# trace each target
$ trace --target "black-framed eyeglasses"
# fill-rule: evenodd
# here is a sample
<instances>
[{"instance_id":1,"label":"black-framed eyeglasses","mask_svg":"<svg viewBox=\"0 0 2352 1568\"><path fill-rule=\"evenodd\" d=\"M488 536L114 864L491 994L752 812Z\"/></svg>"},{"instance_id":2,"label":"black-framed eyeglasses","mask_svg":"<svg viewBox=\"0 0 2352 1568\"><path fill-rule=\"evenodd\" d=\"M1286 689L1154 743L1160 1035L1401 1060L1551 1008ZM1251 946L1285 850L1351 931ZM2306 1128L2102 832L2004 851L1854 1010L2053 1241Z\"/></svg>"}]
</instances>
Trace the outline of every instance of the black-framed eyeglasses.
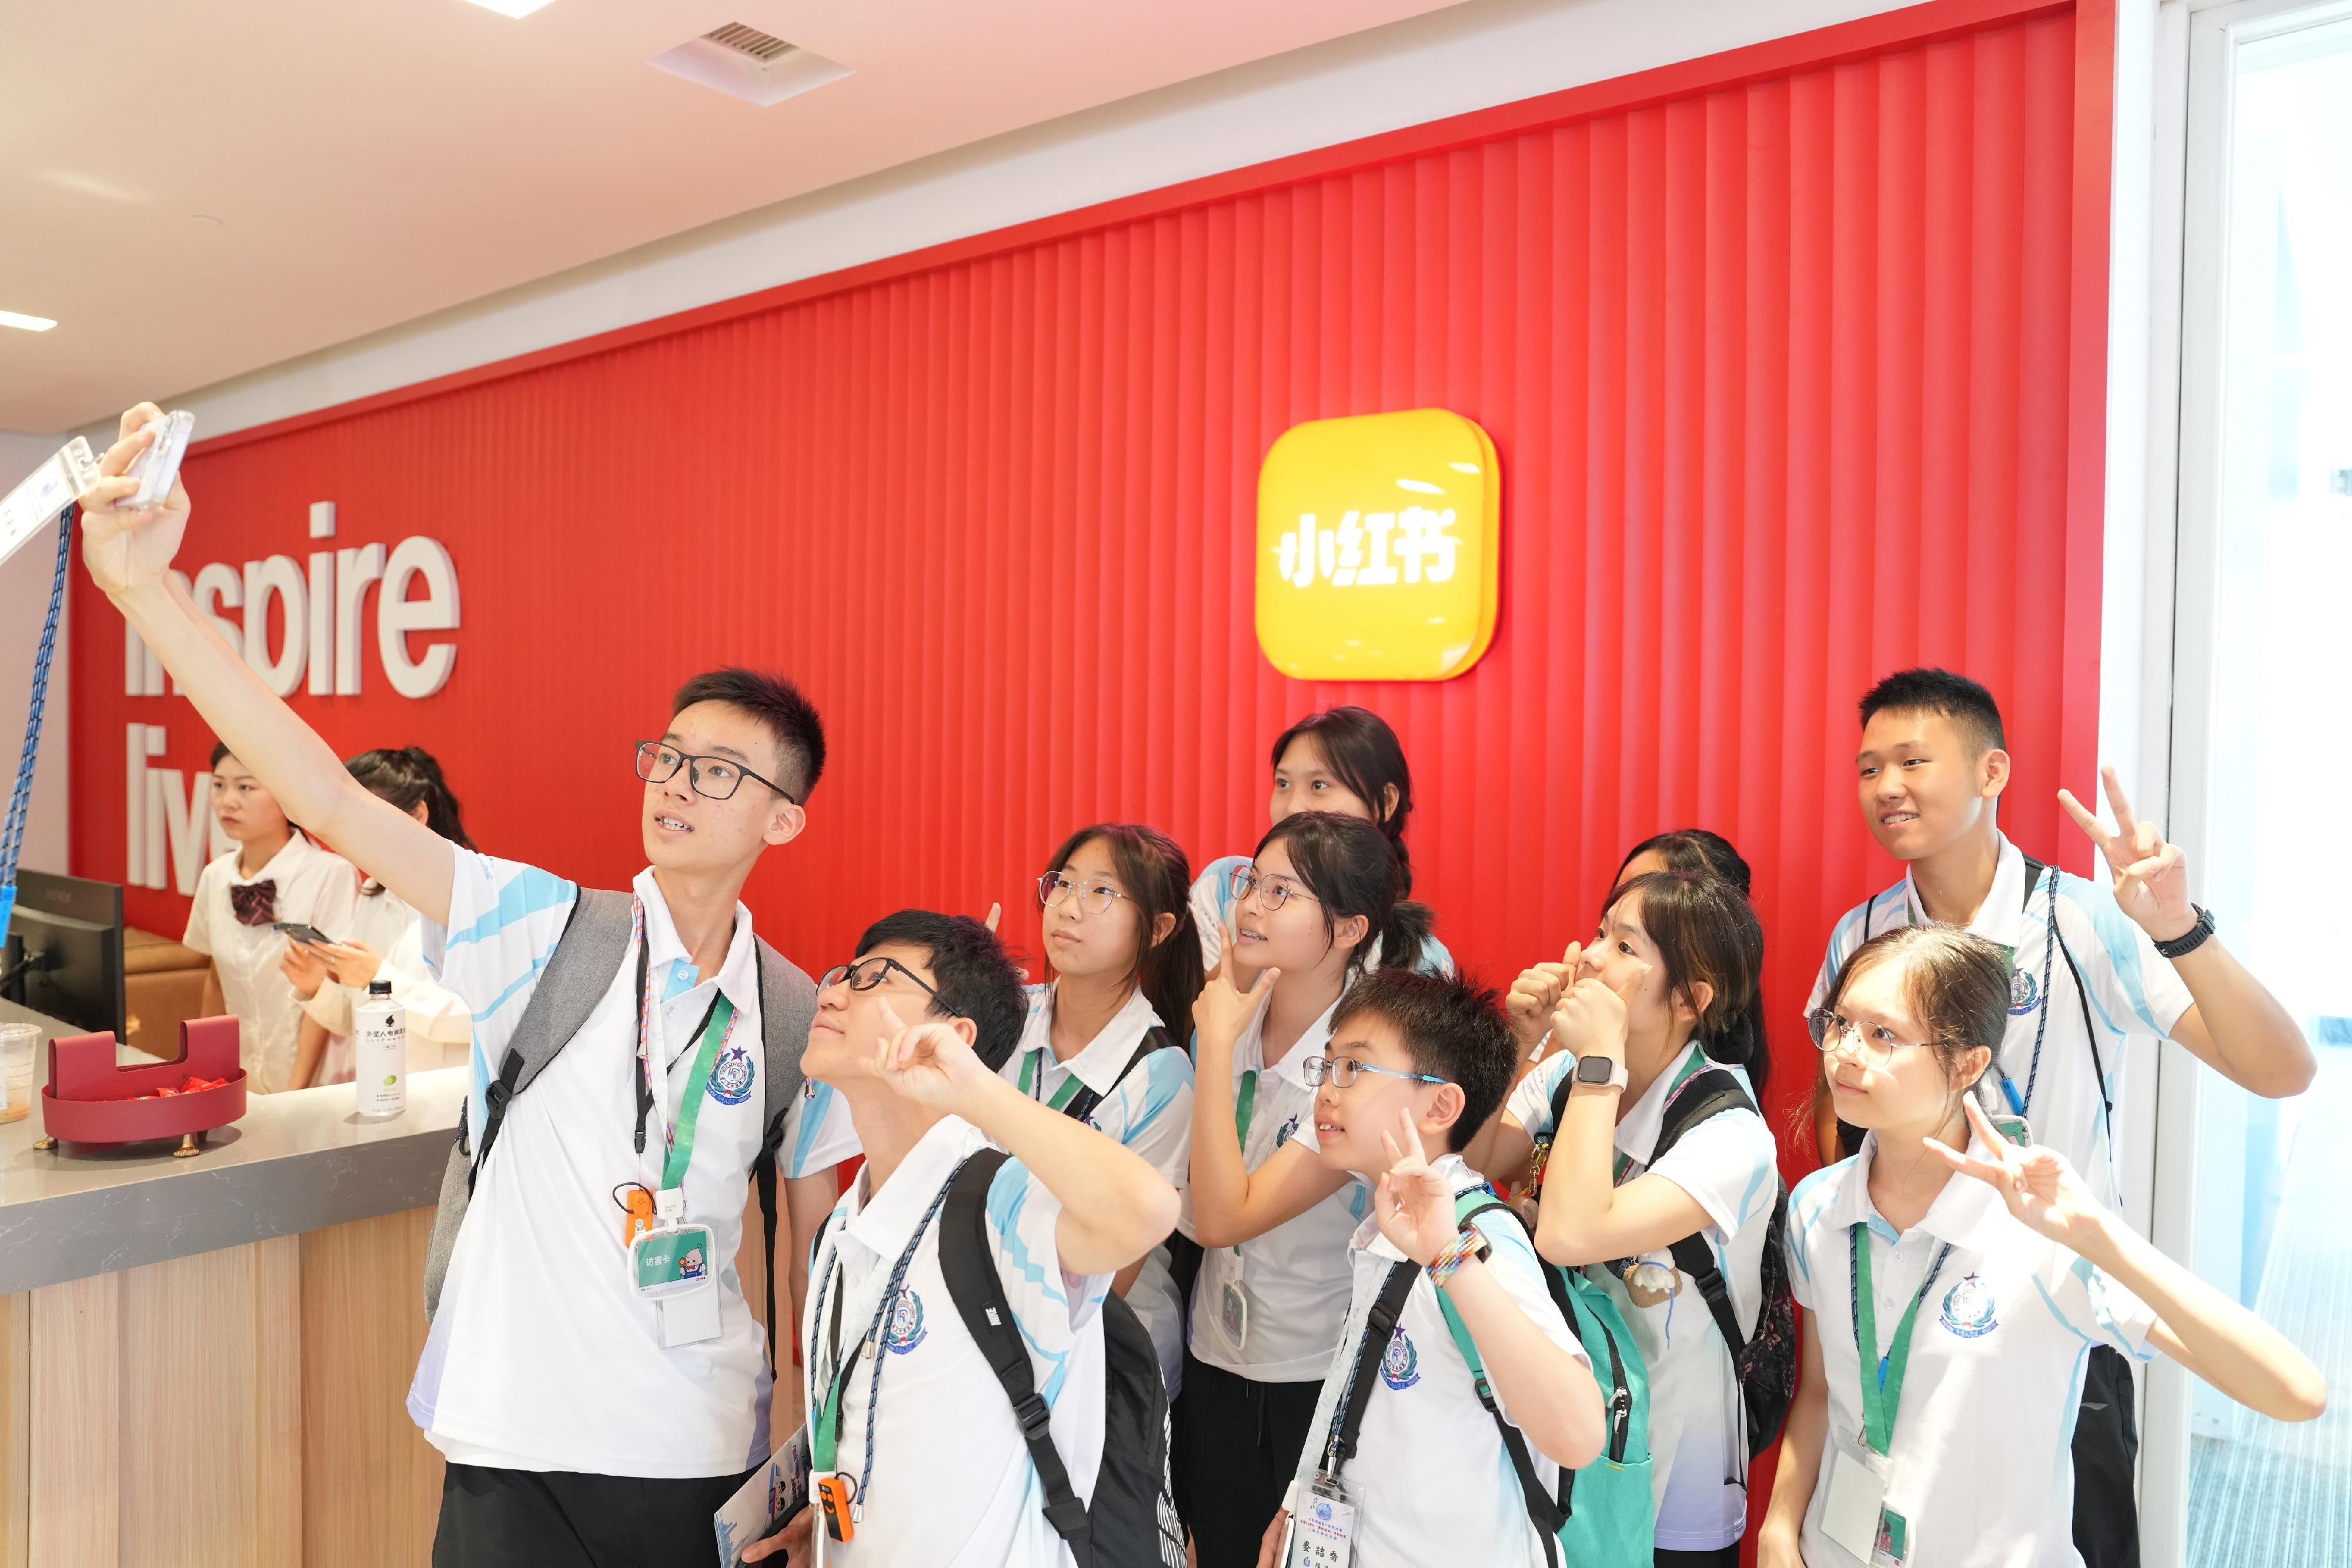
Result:
<instances>
[{"instance_id":1,"label":"black-framed eyeglasses","mask_svg":"<svg viewBox=\"0 0 2352 1568\"><path fill-rule=\"evenodd\" d=\"M1301 1065L1309 1086L1319 1086L1328 1080L1337 1088L1349 1088L1360 1073L1369 1073L1431 1084L1442 1084L1448 1081L1441 1077L1423 1072L1409 1072L1382 1067L1352 1058L1329 1058L1316 1056L1305 1059Z\"/></svg>"},{"instance_id":2,"label":"black-framed eyeglasses","mask_svg":"<svg viewBox=\"0 0 2352 1568\"><path fill-rule=\"evenodd\" d=\"M746 779L761 784L796 805L802 803L791 793L730 758L685 754L661 741L640 741L635 751L636 774L644 782L663 783L675 777L682 766L688 768L690 787L695 792L716 801L731 799Z\"/></svg>"},{"instance_id":3,"label":"black-framed eyeglasses","mask_svg":"<svg viewBox=\"0 0 2352 1568\"><path fill-rule=\"evenodd\" d=\"M1129 896L1106 883L1098 882L1082 885L1060 872L1052 872L1040 876L1037 885L1041 906L1049 908L1075 896L1081 910L1091 915L1106 915L1117 901Z\"/></svg>"},{"instance_id":4,"label":"black-framed eyeglasses","mask_svg":"<svg viewBox=\"0 0 2352 1568\"><path fill-rule=\"evenodd\" d=\"M1297 897L1316 901L1314 895L1294 883L1265 877L1252 865L1235 867L1231 873L1231 885L1235 904L1245 902L1255 893L1262 905L1270 912L1279 910L1290 898Z\"/></svg>"},{"instance_id":5,"label":"black-framed eyeglasses","mask_svg":"<svg viewBox=\"0 0 2352 1568\"><path fill-rule=\"evenodd\" d=\"M892 969L903 975L937 1001L940 998L936 988L898 961L886 956L875 956L848 964L837 965L824 972L818 981L819 990L828 989L845 981L852 991L868 991L879 986Z\"/></svg>"},{"instance_id":6,"label":"black-framed eyeglasses","mask_svg":"<svg viewBox=\"0 0 2352 1568\"><path fill-rule=\"evenodd\" d=\"M1817 1049L1827 1056L1843 1049L1867 1066L1885 1066L1899 1050L1924 1049L1924 1042L1902 1041L1883 1025L1867 1024L1843 1017L1827 1009L1818 1009L1807 1014L1808 1030Z\"/></svg>"}]
</instances>

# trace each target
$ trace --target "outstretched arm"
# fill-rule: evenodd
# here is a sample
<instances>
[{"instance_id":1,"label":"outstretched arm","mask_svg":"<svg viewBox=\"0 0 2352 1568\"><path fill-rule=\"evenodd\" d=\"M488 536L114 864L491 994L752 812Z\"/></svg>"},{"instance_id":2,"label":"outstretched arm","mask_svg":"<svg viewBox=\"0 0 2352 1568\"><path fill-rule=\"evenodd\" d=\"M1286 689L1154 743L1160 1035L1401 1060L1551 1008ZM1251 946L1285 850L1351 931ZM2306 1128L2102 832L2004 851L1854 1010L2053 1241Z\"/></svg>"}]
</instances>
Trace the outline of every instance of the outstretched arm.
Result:
<instances>
[{"instance_id":1,"label":"outstretched arm","mask_svg":"<svg viewBox=\"0 0 2352 1568\"><path fill-rule=\"evenodd\" d=\"M1037 1103L984 1066L950 1022L932 1019L911 1026L892 1022L895 1032L883 1047L877 1073L895 1092L917 1103L967 1120L1029 1170L1063 1205L1055 1232L1062 1269L1076 1275L1112 1274L1141 1257L1173 1231L1180 1204L1174 1187L1140 1156L1086 1124Z\"/></svg>"},{"instance_id":2,"label":"outstretched arm","mask_svg":"<svg viewBox=\"0 0 2352 1568\"><path fill-rule=\"evenodd\" d=\"M117 506L138 490L138 481L122 476L148 442L143 426L160 412L144 402L122 415L122 437L103 455L100 480L81 497L85 561L93 580L136 630L223 743L267 786L289 814L436 922L446 921L453 873L452 847L425 825L373 795L352 779L332 750L216 635L169 570L188 523L192 502L179 482L163 505L139 509Z\"/></svg>"},{"instance_id":3,"label":"outstretched arm","mask_svg":"<svg viewBox=\"0 0 2352 1568\"><path fill-rule=\"evenodd\" d=\"M2158 1347L2232 1399L2263 1415L2284 1421L2315 1420L2326 1407L2326 1382L2312 1363L2276 1330L2154 1247L2097 1202L2059 1154L2045 1148L2018 1149L1999 1135L1972 1102L1964 1102L1969 1121L1992 1157L1982 1158L1929 1139L1925 1145L1959 1173L1991 1185L2019 1220L2074 1251L2147 1304L2158 1319L2149 1336Z\"/></svg>"},{"instance_id":4,"label":"outstretched arm","mask_svg":"<svg viewBox=\"0 0 2352 1568\"><path fill-rule=\"evenodd\" d=\"M2214 936L2172 963L2194 1001L2170 1030L2171 1038L2232 1082L2265 1098L2279 1098L2306 1091L2315 1076L2315 1057L2291 1013ZM2113 768L2102 768L2102 780L2118 826L2109 831L2067 790L2060 790L2061 804L2100 849L2115 877L2114 893L2118 906L2155 941L2177 940L2195 927L2198 919L2189 897L2185 857L2178 845L2166 841L2156 824L2136 817Z\"/></svg>"}]
</instances>

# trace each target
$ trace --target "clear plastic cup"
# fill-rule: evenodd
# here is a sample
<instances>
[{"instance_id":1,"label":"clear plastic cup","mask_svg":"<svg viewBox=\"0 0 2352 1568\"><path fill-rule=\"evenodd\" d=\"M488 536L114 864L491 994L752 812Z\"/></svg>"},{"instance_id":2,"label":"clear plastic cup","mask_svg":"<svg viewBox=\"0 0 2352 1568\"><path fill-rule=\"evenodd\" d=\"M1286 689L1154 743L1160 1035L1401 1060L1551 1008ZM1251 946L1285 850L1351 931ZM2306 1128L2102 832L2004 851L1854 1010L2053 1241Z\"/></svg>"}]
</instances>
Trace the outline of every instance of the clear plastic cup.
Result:
<instances>
[{"instance_id":1,"label":"clear plastic cup","mask_svg":"<svg viewBox=\"0 0 2352 1568\"><path fill-rule=\"evenodd\" d=\"M35 1052L41 1034L37 1025L16 1022L0 1022L0 1083L5 1083L5 1103L0 1103L0 1124L24 1119L31 1110Z\"/></svg>"}]
</instances>

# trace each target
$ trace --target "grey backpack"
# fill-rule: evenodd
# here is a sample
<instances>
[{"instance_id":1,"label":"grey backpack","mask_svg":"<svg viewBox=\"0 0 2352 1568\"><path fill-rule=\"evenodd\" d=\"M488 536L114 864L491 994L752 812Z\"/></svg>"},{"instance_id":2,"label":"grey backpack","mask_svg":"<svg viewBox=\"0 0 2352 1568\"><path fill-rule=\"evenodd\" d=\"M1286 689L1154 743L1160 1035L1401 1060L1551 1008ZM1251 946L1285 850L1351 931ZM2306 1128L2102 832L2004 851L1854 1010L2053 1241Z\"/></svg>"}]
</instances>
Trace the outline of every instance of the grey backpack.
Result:
<instances>
[{"instance_id":1,"label":"grey backpack","mask_svg":"<svg viewBox=\"0 0 2352 1568\"><path fill-rule=\"evenodd\" d=\"M604 996L630 950L635 917L632 894L582 888L485 1098L486 1113L477 1156L467 1124L471 1101L464 1107L446 1169L425 1269L424 1290L428 1323L436 1309L446 1273L479 1169L490 1155L508 1107L560 1053ZM775 1339L776 1159L787 1112L803 1082L800 1061L815 1008L815 988L807 976L764 942L757 942L758 996L763 1039L763 1138L753 1166L761 1207L766 1262L766 1308L772 1361Z\"/></svg>"}]
</instances>

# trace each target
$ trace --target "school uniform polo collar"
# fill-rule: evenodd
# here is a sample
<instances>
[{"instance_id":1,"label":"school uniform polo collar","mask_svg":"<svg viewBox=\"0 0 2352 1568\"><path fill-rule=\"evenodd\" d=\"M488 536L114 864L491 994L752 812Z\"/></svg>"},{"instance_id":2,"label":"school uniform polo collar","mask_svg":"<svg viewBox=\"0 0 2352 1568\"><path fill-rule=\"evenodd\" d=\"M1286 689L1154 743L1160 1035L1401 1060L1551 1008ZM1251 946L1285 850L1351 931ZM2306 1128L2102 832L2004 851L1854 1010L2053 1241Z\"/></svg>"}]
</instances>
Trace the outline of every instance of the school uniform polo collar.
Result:
<instances>
[{"instance_id":1,"label":"school uniform polo collar","mask_svg":"<svg viewBox=\"0 0 2352 1568\"><path fill-rule=\"evenodd\" d=\"M1448 1180L1457 1200L1465 1194L1487 1190L1488 1185L1485 1178L1471 1169L1459 1153L1449 1152L1430 1161L1430 1168ZM1358 1251L1375 1255L1391 1263L1404 1260L1404 1254L1391 1242L1381 1229L1376 1214L1368 1214L1351 1239L1351 1246ZM1357 1172L1359 1181L1368 1180Z\"/></svg>"},{"instance_id":2,"label":"school uniform polo collar","mask_svg":"<svg viewBox=\"0 0 2352 1568\"><path fill-rule=\"evenodd\" d=\"M257 871L248 877L239 870L238 852L232 850L229 863L229 880L233 884L245 885L269 879L278 884L282 894L288 881L310 857L319 852L299 829L291 829L287 842Z\"/></svg>"},{"instance_id":3,"label":"school uniform polo collar","mask_svg":"<svg viewBox=\"0 0 2352 1568\"><path fill-rule=\"evenodd\" d=\"M647 867L634 879L631 888L644 907L649 978L656 996L667 1001L700 984L698 967L682 945L652 870ZM755 1005L757 977L756 950L751 914L739 900L728 952L714 979L730 1002L740 1013Z\"/></svg>"},{"instance_id":4,"label":"school uniform polo collar","mask_svg":"<svg viewBox=\"0 0 2352 1568\"><path fill-rule=\"evenodd\" d=\"M1612 1142L1616 1150L1641 1166L1648 1166L1662 1131L1664 1114L1675 1086L1693 1057L1703 1053L1703 1043L1694 1038L1646 1090L1616 1127Z\"/></svg>"},{"instance_id":5,"label":"school uniform polo collar","mask_svg":"<svg viewBox=\"0 0 2352 1568\"><path fill-rule=\"evenodd\" d=\"M1987 896L1966 928L1968 932L2013 950L2018 945L2026 893L2024 857L2022 852L1997 830L1997 863L1995 876ZM1907 924L1927 924L1929 918L1907 868L1902 888Z\"/></svg>"},{"instance_id":6,"label":"school uniform polo collar","mask_svg":"<svg viewBox=\"0 0 2352 1568\"><path fill-rule=\"evenodd\" d=\"M1249 1051L1242 1060L1244 1066L1255 1066L1311 1094L1317 1088L1307 1081L1304 1063L1308 1058L1321 1054L1330 1039L1333 1017L1341 998L1336 998L1279 1061L1268 1066L1264 1060L1263 1026L1271 1006L1262 1011L1244 1037Z\"/></svg>"},{"instance_id":7,"label":"school uniform polo collar","mask_svg":"<svg viewBox=\"0 0 2352 1568\"><path fill-rule=\"evenodd\" d=\"M1059 1064L1098 1096L1108 1094L1147 1033L1163 1022L1139 987L1132 992L1125 1004L1082 1050L1066 1063L1057 1063L1053 1057L1050 1030L1058 982L1034 993L1019 1050L1023 1055L1037 1051L1043 1055L1034 1082L1042 1082L1044 1071Z\"/></svg>"},{"instance_id":8,"label":"school uniform polo collar","mask_svg":"<svg viewBox=\"0 0 2352 1568\"><path fill-rule=\"evenodd\" d=\"M987 1145L987 1139L974 1125L950 1114L932 1124L909 1150L879 1194L870 1191L870 1166L861 1171L845 1198L845 1233L875 1254L894 1258L900 1253L939 1192L965 1158Z\"/></svg>"},{"instance_id":9,"label":"school uniform polo collar","mask_svg":"<svg viewBox=\"0 0 2352 1568\"><path fill-rule=\"evenodd\" d=\"M2008 1217L2006 1208L1991 1187L1970 1177L1955 1174L1935 1198L1916 1228L1968 1252L1987 1250L1997 1240ZM1892 1243L1899 1234L1877 1209L1868 1195L1868 1175L1879 1147L1875 1131L1866 1134L1860 1153L1850 1162L1821 1221L1838 1230L1867 1221L1874 1232ZM1985 1145L1972 1134L1968 1152L1981 1157L1991 1157Z\"/></svg>"}]
</instances>

